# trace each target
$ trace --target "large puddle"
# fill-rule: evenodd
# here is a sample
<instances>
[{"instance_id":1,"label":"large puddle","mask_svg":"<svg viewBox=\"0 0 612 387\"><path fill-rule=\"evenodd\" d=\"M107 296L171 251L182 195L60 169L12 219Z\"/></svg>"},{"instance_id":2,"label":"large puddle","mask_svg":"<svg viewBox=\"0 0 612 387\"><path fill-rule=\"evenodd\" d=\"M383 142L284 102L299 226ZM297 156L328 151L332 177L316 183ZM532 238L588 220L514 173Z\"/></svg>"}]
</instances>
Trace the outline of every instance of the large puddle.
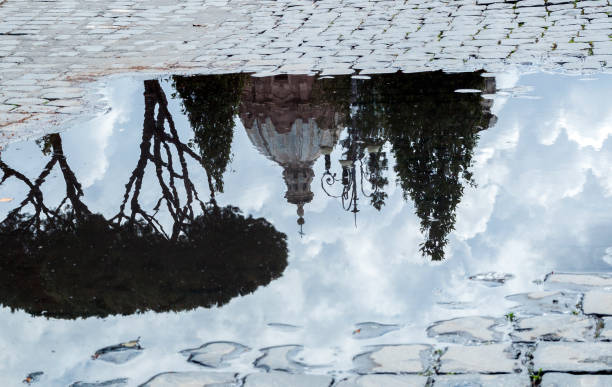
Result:
<instances>
[{"instance_id":1,"label":"large puddle","mask_svg":"<svg viewBox=\"0 0 612 387\"><path fill-rule=\"evenodd\" d=\"M159 372L201 370L202 364L227 370L220 364L191 359L189 350L208 342L228 341L230 370L245 374L270 365L258 357L284 358L289 371L308 369L312 373L342 375L355 367L351 359L372 344L429 343L426 328L434 321L473 314L501 317L513 304L503 296L539 288L534 281L551 271L608 272L612 263L612 117L610 106L612 77L602 75L592 79L542 74L521 76L439 72L324 78L295 75L255 78L244 75L170 77L154 80L118 79L107 84L110 112L69 131L9 145L0 152L0 380L11 386L31 372L44 371L44 385L68 385L73 382L128 378L128 385L138 385ZM96 359L95 350L140 337L141 351L125 358Z\"/></svg>"}]
</instances>

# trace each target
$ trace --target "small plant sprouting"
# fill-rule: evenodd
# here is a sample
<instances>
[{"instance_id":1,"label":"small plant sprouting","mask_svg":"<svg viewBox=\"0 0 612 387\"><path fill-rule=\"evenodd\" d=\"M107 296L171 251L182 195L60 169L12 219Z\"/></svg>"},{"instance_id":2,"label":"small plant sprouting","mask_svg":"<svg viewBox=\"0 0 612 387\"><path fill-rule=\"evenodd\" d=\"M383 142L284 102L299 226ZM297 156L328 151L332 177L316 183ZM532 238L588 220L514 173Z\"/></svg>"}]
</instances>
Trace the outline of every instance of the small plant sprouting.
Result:
<instances>
[{"instance_id":1,"label":"small plant sprouting","mask_svg":"<svg viewBox=\"0 0 612 387\"><path fill-rule=\"evenodd\" d=\"M569 41L569 43L575 43L575 37L572 37Z\"/></svg>"},{"instance_id":2,"label":"small plant sprouting","mask_svg":"<svg viewBox=\"0 0 612 387\"><path fill-rule=\"evenodd\" d=\"M520 27L521 27L526 23L522 22L519 22L518 25Z\"/></svg>"},{"instance_id":3,"label":"small plant sprouting","mask_svg":"<svg viewBox=\"0 0 612 387\"><path fill-rule=\"evenodd\" d=\"M537 373L532 373L530 376L531 380L533 385L538 385L541 383L543 371L542 368L540 368Z\"/></svg>"},{"instance_id":4,"label":"small plant sprouting","mask_svg":"<svg viewBox=\"0 0 612 387\"><path fill-rule=\"evenodd\" d=\"M515 314L512 312L510 312L505 315L506 320L510 321L508 322L513 322L515 319Z\"/></svg>"},{"instance_id":5,"label":"small plant sprouting","mask_svg":"<svg viewBox=\"0 0 612 387\"><path fill-rule=\"evenodd\" d=\"M573 310L572 313L573 315L577 315L580 313L576 310Z\"/></svg>"}]
</instances>

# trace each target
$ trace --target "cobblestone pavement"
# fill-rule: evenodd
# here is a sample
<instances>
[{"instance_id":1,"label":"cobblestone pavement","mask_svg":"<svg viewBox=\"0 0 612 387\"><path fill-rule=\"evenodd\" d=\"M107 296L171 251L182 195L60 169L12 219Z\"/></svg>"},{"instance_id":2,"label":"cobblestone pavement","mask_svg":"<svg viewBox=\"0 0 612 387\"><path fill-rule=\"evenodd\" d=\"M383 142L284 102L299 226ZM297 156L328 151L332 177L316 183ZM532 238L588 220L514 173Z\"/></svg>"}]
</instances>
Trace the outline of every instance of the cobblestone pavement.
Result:
<instances>
[{"instance_id":1,"label":"cobblestone pavement","mask_svg":"<svg viewBox=\"0 0 612 387\"><path fill-rule=\"evenodd\" d=\"M504 316L469 316L436 322L427 329L427 335L435 340L430 344L400 344L370 345L363 347L364 352L353 357L353 368L350 372L336 373L324 365L312 366L306 363L302 356L303 347L299 345L282 345L260 349L260 354L252 365L261 371L243 375L238 372L228 372L230 359L243 360L252 349L238 343L219 341L206 343L196 348L181 351L187 361L203 367L203 372L165 372L154 376L142 386L203 385L210 383L237 386L298 386L320 387L413 386L487 386L526 387L533 384L544 386L612 386L612 319L612 276L592 274L563 274L551 273L543 280L543 290L507 296L517 304ZM353 333L373 338L385 335L392 327L371 322L363 324ZM124 352L108 352L106 361L112 361L111 356L125 356ZM139 347L131 349L137 353L143 349ZM210 372L213 368L224 372Z\"/></svg>"},{"instance_id":2,"label":"cobblestone pavement","mask_svg":"<svg viewBox=\"0 0 612 387\"><path fill-rule=\"evenodd\" d=\"M264 73L311 73L332 74L438 70L467 71L484 68L490 71L499 71L507 66L535 66L539 69L583 73L612 71L612 7L609 0L583 1L557 0L471 0L449 1L411 0L405 1L325 0L319 1L277 0L190 0L178 2L174 0L121 1L73 0L44 1L22 0L0 0L0 136L8 136L25 122L54 122L81 112L84 108L85 83L109 74L130 72L175 73L184 72L201 73L234 71Z\"/></svg>"}]
</instances>

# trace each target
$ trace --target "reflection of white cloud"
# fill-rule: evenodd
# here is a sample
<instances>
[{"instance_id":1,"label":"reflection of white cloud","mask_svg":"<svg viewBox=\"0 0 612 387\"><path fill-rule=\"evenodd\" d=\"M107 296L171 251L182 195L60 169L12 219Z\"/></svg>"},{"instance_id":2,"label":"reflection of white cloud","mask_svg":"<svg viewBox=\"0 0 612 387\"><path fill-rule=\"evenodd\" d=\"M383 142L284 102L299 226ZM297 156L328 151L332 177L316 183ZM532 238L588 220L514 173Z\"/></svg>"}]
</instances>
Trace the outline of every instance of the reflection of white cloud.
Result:
<instances>
[{"instance_id":1,"label":"reflection of white cloud","mask_svg":"<svg viewBox=\"0 0 612 387\"><path fill-rule=\"evenodd\" d=\"M607 247L609 248L606 248L604 256L602 258L603 261L610 265L612 265L612 247Z\"/></svg>"},{"instance_id":2,"label":"reflection of white cloud","mask_svg":"<svg viewBox=\"0 0 612 387\"><path fill-rule=\"evenodd\" d=\"M612 133L612 113L606 108L606 112L596 111L585 108L589 105L586 101L582 101L582 106L572 110L561 110L557 124L557 132L561 130L565 130L569 139L577 143L580 148L587 147L592 147L596 150L600 150L604 142Z\"/></svg>"},{"instance_id":3,"label":"reflection of white cloud","mask_svg":"<svg viewBox=\"0 0 612 387\"><path fill-rule=\"evenodd\" d=\"M457 209L457 220L455 228L455 235L461 239L471 239L476 235L486 231L487 224L494 208L495 200L498 191L498 187L493 185L481 186L475 188L470 188L465 190L462 200Z\"/></svg>"},{"instance_id":4,"label":"reflection of white cloud","mask_svg":"<svg viewBox=\"0 0 612 387\"><path fill-rule=\"evenodd\" d=\"M89 128L84 129L85 136L78 141L78 145L87 153L87 163L86 168L79 168L78 172L83 188L88 188L98 181L102 179L106 172L109 164L107 156L105 153L109 139L113 133L113 129L121 117L121 111L114 110L94 120L90 126L93 130ZM67 152L68 155L75 152Z\"/></svg>"},{"instance_id":5,"label":"reflection of white cloud","mask_svg":"<svg viewBox=\"0 0 612 387\"><path fill-rule=\"evenodd\" d=\"M92 186L98 181L102 180L108 169L109 165L108 145L115 129L123 133L123 129L116 129L128 121L132 110L135 88L117 86L113 83L106 89L104 98L108 101L113 101L113 108L95 118L78 129L74 130L76 138L72 137L72 141L65 144L65 152L68 157L76 158L82 161L73 165L74 170L84 189ZM132 80L131 84L136 83Z\"/></svg>"},{"instance_id":6,"label":"reflection of white cloud","mask_svg":"<svg viewBox=\"0 0 612 387\"><path fill-rule=\"evenodd\" d=\"M260 184L262 185L252 186L245 190L239 200L241 204L241 208L245 213L261 211L262 207L271 199L272 193L269 186L264 184Z\"/></svg>"}]
</instances>

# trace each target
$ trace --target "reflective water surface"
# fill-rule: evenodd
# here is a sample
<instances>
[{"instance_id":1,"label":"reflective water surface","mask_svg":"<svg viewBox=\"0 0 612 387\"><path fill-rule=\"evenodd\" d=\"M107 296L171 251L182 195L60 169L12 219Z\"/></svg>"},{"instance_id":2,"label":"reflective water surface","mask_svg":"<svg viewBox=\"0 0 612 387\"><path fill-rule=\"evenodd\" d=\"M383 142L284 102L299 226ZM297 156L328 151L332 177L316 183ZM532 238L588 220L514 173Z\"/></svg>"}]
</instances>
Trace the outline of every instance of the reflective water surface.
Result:
<instances>
[{"instance_id":1,"label":"reflective water surface","mask_svg":"<svg viewBox=\"0 0 612 387\"><path fill-rule=\"evenodd\" d=\"M500 317L512 304L503 296L539 287L532 282L550 271L609 271L612 260L612 148L611 77L602 75L592 80L561 76L438 72L326 78L295 75L257 78L242 74L186 77L176 76L154 80L120 79L110 82L106 91L112 110L82 126L34 140L12 143L0 152L0 381L10 386L34 371L44 385L68 385L77 381L116 380L137 386L160 372L198 370L204 367L248 373L279 356L290 356L295 371L340 375L354 368L351 359L373 343L429 342L425 329L436 320L476 313ZM223 361L211 359L210 351L228 352Z\"/></svg>"}]
</instances>

